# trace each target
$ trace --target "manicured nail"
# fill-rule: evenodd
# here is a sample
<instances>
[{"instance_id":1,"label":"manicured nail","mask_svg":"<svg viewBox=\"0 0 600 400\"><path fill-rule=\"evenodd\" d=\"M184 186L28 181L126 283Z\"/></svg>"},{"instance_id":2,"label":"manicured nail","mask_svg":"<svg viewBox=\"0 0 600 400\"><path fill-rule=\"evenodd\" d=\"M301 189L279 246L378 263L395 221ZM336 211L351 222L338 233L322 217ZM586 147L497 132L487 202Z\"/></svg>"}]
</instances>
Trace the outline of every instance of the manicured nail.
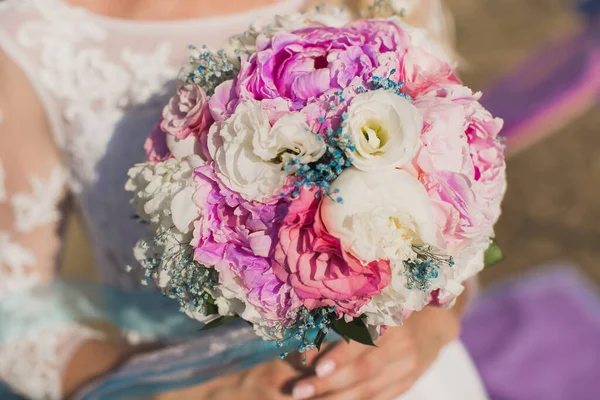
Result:
<instances>
[{"instance_id":1,"label":"manicured nail","mask_svg":"<svg viewBox=\"0 0 600 400\"><path fill-rule=\"evenodd\" d=\"M293 388L292 395L294 399L300 400L307 399L313 396L315 392L315 389L313 385L307 384L299 384Z\"/></svg>"},{"instance_id":2,"label":"manicured nail","mask_svg":"<svg viewBox=\"0 0 600 400\"><path fill-rule=\"evenodd\" d=\"M332 360L325 360L317 365L315 370L316 374L319 378L323 378L329 375L334 371L336 366L334 361Z\"/></svg>"}]
</instances>

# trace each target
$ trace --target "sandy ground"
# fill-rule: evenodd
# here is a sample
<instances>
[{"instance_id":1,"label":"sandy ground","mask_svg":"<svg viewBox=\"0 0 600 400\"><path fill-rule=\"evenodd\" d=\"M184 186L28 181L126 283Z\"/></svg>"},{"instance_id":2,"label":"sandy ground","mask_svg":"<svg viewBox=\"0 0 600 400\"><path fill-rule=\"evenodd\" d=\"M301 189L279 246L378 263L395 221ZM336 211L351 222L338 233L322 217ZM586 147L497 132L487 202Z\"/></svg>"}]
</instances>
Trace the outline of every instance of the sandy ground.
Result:
<instances>
[{"instance_id":1,"label":"sandy ground","mask_svg":"<svg viewBox=\"0 0 600 400\"><path fill-rule=\"evenodd\" d=\"M598 283L600 283L600 228L596 222L600 220L600 146L600 114L597 109L564 129L511 158L508 163L508 175L509 187L504 204L504 213L497 227L497 239L506 252L506 261L481 273L484 284L490 284L529 270L549 260L570 260L575 262ZM511 67L525 58L533 50L546 41L566 35L577 29L578 21L567 0L447 0L456 20L458 49L463 58L463 77L466 83L475 89L484 89ZM89 276L90 272L81 270L75 266L90 265L90 252L77 218L70 218L65 261L68 276Z\"/></svg>"}]
</instances>

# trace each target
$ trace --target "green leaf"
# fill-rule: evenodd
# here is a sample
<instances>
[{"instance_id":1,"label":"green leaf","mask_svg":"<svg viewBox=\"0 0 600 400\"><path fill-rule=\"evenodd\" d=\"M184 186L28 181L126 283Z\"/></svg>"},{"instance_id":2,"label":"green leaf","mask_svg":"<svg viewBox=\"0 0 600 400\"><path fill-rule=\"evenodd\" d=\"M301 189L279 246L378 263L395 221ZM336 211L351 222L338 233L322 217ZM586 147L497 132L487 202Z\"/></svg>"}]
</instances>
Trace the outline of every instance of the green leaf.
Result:
<instances>
[{"instance_id":1,"label":"green leaf","mask_svg":"<svg viewBox=\"0 0 600 400\"><path fill-rule=\"evenodd\" d=\"M489 247L485 252L484 257L484 262L485 268L496 264L502 261L504 257L502 250L495 240L496 239L492 239L492 241Z\"/></svg>"},{"instance_id":2,"label":"green leaf","mask_svg":"<svg viewBox=\"0 0 600 400\"><path fill-rule=\"evenodd\" d=\"M317 349L318 350L320 351L321 350L321 346L326 336L326 334L321 330L319 330L317 334L314 342Z\"/></svg>"},{"instance_id":3,"label":"green leaf","mask_svg":"<svg viewBox=\"0 0 600 400\"><path fill-rule=\"evenodd\" d=\"M238 318L237 314L236 316L222 316L203 326L200 330L201 331L205 331L210 330L229 323L237 319Z\"/></svg>"},{"instance_id":4,"label":"green leaf","mask_svg":"<svg viewBox=\"0 0 600 400\"><path fill-rule=\"evenodd\" d=\"M337 333L347 340L351 340L367 345L372 346L376 346L373 342L372 338L367 328L361 318L355 318L350 322L346 322L343 318L337 320L333 322L332 327Z\"/></svg>"},{"instance_id":5,"label":"green leaf","mask_svg":"<svg viewBox=\"0 0 600 400\"><path fill-rule=\"evenodd\" d=\"M205 303L205 315L209 315L218 314L218 308L216 305L209 302Z\"/></svg>"}]
</instances>

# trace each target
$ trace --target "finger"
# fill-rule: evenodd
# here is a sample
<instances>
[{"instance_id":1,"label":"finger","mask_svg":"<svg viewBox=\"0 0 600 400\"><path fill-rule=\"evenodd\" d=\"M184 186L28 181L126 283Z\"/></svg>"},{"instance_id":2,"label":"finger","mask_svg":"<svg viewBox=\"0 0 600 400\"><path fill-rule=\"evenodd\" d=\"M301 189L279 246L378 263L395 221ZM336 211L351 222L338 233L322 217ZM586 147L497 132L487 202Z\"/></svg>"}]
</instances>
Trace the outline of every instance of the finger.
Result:
<instances>
[{"instance_id":1,"label":"finger","mask_svg":"<svg viewBox=\"0 0 600 400\"><path fill-rule=\"evenodd\" d=\"M382 349L371 348L366 352L352 362L343 364L343 366L324 378L318 376L302 380L294 386L293 394L295 399L306 399L312 397L341 391L349 387L353 387L361 382L370 380L384 372L389 370L390 364L397 360L399 356L390 351ZM403 359L397 362L400 368L407 369L414 365L407 359Z\"/></svg>"},{"instance_id":2,"label":"finger","mask_svg":"<svg viewBox=\"0 0 600 400\"><path fill-rule=\"evenodd\" d=\"M380 373L367 380L361 381L354 385L346 387L338 391L319 397L320 400L392 400L396 398L410 387L409 381L397 377L402 376L406 377L410 375L409 371L410 365L401 361L389 365Z\"/></svg>"},{"instance_id":3,"label":"finger","mask_svg":"<svg viewBox=\"0 0 600 400\"><path fill-rule=\"evenodd\" d=\"M350 342L340 341L322 353L317 355L315 363L315 373L317 377L322 378L329 376L342 366L350 364L368 352L376 349L356 342Z\"/></svg>"},{"instance_id":4,"label":"finger","mask_svg":"<svg viewBox=\"0 0 600 400\"><path fill-rule=\"evenodd\" d=\"M340 342L325 355L323 359L318 359L315 369L316 376L314 375L308 378L302 379L295 384L292 392L294 399L307 399L331 391L355 381L360 378L356 365L369 349L365 349L366 346L359 347L351 343Z\"/></svg>"},{"instance_id":5,"label":"finger","mask_svg":"<svg viewBox=\"0 0 600 400\"><path fill-rule=\"evenodd\" d=\"M307 351L303 353L297 352L290 354L286 359L292 366L300 371L311 370L309 371L313 372L317 361L321 359L330 353L332 349L341 344L342 343L335 342L333 343L327 343L323 344L320 350L315 349Z\"/></svg>"},{"instance_id":6,"label":"finger","mask_svg":"<svg viewBox=\"0 0 600 400\"><path fill-rule=\"evenodd\" d=\"M392 384L388 386L378 393L370 398L368 400L394 400L407 393L414 384L415 380L412 376L402 380L396 381Z\"/></svg>"},{"instance_id":7,"label":"finger","mask_svg":"<svg viewBox=\"0 0 600 400\"><path fill-rule=\"evenodd\" d=\"M297 376L297 372L289 365L281 360L277 359L272 361L249 368L240 373L240 380L242 387L252 390L257 387L268 389L272 389L280 391L283 390L288 382Z\"/></svg>"}]
</instances>

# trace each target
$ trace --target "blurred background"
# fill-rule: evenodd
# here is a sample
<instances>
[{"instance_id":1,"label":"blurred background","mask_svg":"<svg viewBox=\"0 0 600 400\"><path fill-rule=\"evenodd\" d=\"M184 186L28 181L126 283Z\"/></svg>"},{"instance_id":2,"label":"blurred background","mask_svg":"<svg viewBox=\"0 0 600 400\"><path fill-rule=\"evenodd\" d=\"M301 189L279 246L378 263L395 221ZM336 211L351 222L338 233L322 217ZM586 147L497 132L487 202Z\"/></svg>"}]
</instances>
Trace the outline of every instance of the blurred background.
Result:
<instances>
[{"instance_id":1,"label":"blurred background","mask_svg":"<svg viewBox=\"0 0 600 400\"><path fill-rule=\"evenodd\" d=\"M508 168L508 189L503 206L503 214L496 228L497 241L504 250L505 260L481 273L482 289L465 321L462 336L481 371L493 400L600 400L600 383L597 377L600 370L600 186L600 114L597 104L600 94L600 18L592 15L600 9L600 1L550 0L446 0L455 18L458 51L462 58L462 77L468 86L486 93L483 102L494 114L506 120ZM73 217L69 223L65 264L70 265L89 265L92 258L78 217ZM69 276L77 277L90 273L67 267Z\"/></svg>"}]
</instances>

